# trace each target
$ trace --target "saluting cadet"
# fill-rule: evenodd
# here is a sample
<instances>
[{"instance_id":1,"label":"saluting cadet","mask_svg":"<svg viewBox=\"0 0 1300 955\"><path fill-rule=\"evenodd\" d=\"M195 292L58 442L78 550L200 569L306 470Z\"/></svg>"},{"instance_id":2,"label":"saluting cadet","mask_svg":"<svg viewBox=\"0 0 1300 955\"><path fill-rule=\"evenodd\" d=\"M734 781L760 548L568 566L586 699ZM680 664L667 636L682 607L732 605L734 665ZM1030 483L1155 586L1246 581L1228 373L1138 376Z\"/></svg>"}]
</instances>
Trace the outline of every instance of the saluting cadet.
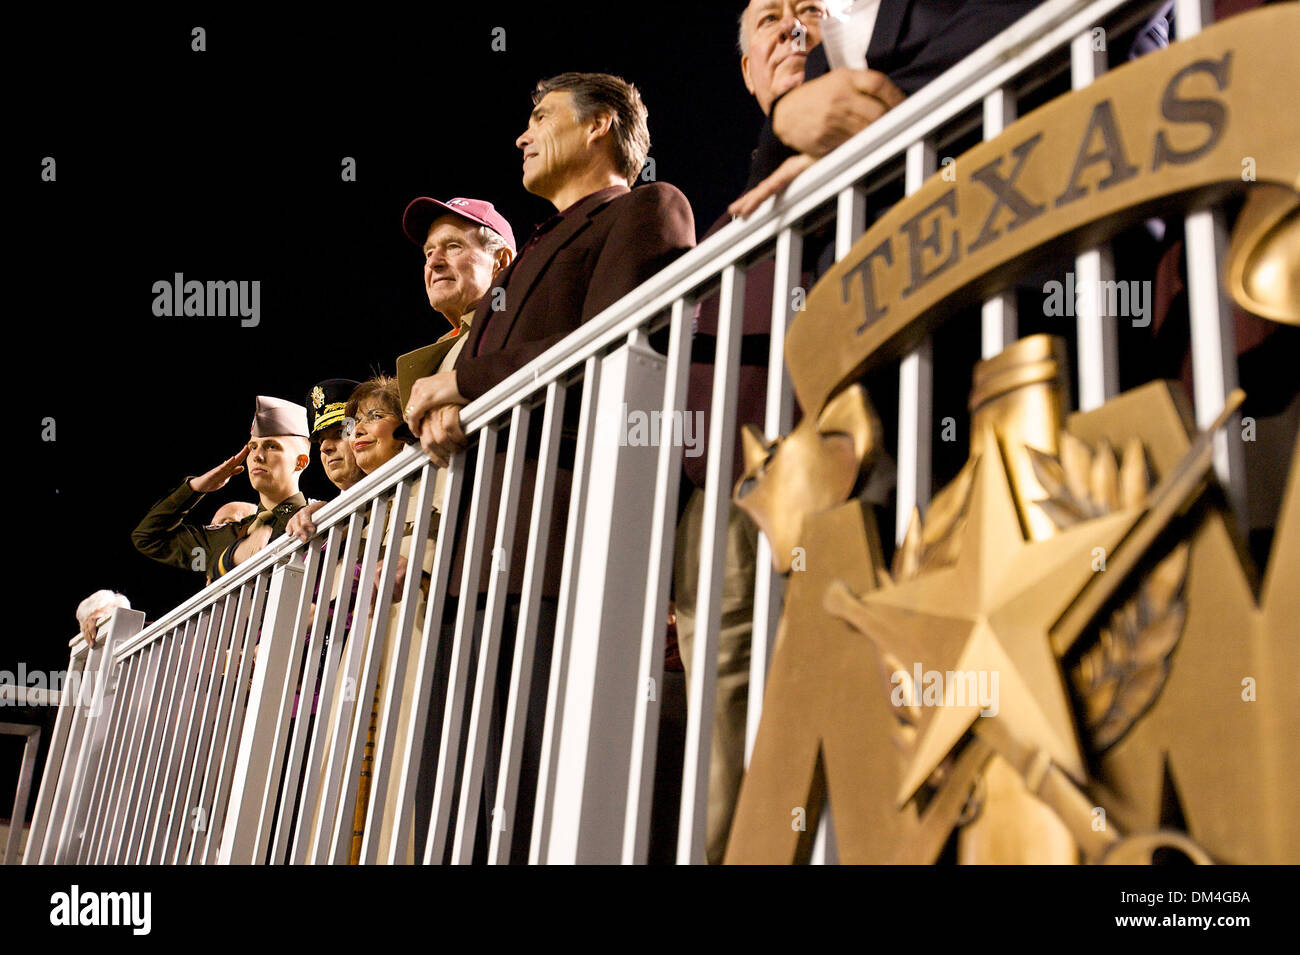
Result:
<instances>
[{"instance_id":1,"label":"saluting cadet","mask_svg":"<svg viewBox=\"0 0 1300 955\"><path fill-rule=\"evenodd\" d=\"M310 463L306 408L282 399L258 396L249 442L235 455L203 475L186 479L179 487L154 505L131 534L138 551L160 562L211 574L215 580L283 533L291 516L307 502L298 489L301 473ZM208 494L223 488L232 476L245 472L259 497L258 513L234 523L202 525L186 522L187 514Z\"/></svg>"}]
</instances>

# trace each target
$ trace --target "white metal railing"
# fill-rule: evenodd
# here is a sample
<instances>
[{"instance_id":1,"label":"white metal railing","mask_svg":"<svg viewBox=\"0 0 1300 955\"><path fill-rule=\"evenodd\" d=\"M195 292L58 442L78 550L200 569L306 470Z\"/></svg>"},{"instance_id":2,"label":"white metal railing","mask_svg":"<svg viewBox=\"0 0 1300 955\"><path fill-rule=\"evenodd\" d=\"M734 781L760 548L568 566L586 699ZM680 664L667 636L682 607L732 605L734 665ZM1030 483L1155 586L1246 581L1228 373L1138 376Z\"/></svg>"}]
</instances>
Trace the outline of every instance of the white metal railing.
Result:
<instances>
[{"instance_id":1,"label":"white metal railing","mask_svg":"<svg viewBox=\"0 0 1300 955\"><path fill-rule=\"evenodd\" d=\"M1016 119L1017 93L1045 75L1068 73L1077 89L1103 69L1087 42L1094 27L1130 28L1160 5L1154 0L1049 0L800 176L781 197L711 237L463 410L461 421L473 444L451 462L440 501L434 501L435 468L410 448L316 514L322 537L308 545L282 538L145 629L137 612L119 610L101 628L96 648L74 641L70 669L87 674L92 692L62 699L25 862L347 862L350 856L372 703L381 688L359 857L365 862L404 862L415 831L428 832L416 859L505 862L525 851L532 862L645 861L657 747L660 686L682 448L672 441L626 448L615 434L623 407L674 413L685 406L693 305L717 291L720 301L695 641L678 839L679 862L702 862L724 553L746 272L757 259L775 256L765 430L770 439L790 429L793 405L783 350L793 287L801 281L805 234L834 216L837 259L865 229L870 183L882 170L902 168L908 194L920 187L956 125L982 122L986 140ZM1190 286L1198 421L1214 418L1231 386L1233 343L1216 282L1223 224L1214 211L1188 217L1188 253L1201 281ZM928 341L900 361L897 538L930 493L932 352L941 340ZM762 540L757 570L747 741L752 748L783 590ZM1078 315L1078 374L1084 406L1101 403L1116 387L1114 330L1096 310ZM542 594L549 528L560 507L561 441L566 405L579 403L558 599L551 606ZM982 353L990 357L1017 337L1014 299L1001 293L983 305ZM517 525L528 529L522 591L512 602L505 573ZM526 438L539 449L530 511L521 512ZM1180 37L1200 28L1205 4L1188 0L1177 7ZM1079 273L1103 275L1110 253L1104 246L1078 256ZM457 600L448 596L460 524L468 527ZM818 858L834 860L833 829L819 837ZM493 570L484 600L473 599L485 560ZM648 334L667 328L667 355L649 348ZM409 572L390 607L403 546ZM1223 453L1219 474L1239 482L1239 468ZM536 762L536 784L524 790L525 762ZM426 598L418 571L427 564L431 581ZM490 527L491 498L502 502ZM426 735L438 743L424 760Z\"/></svg>"}]
</instances>

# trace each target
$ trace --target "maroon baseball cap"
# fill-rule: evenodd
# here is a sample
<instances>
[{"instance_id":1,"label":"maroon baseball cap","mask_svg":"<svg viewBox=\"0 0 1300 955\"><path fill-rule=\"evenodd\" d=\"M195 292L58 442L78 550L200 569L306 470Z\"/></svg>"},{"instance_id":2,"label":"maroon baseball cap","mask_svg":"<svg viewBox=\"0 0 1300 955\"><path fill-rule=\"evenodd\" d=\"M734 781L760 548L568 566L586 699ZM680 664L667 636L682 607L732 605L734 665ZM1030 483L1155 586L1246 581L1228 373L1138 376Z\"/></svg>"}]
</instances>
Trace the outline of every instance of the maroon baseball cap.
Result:
<instances>
[{"instance_id":1,"label":"maroon baseball cap","mask_svg":"<svg viewBox=\"0 0 1300 955\"><path fill-rule=\"evenodd\" d=\"M413 200L406 208L403 215L403 229L408 238L422 247L427 238L429 227L436 218L448 213L456 215L492 230L504 239L512 251L516 251L515 237L509 223L494 207L490 202L467 198L452 198L445 203L428 197L420 197Z\"/></svg>"}]
</instances>

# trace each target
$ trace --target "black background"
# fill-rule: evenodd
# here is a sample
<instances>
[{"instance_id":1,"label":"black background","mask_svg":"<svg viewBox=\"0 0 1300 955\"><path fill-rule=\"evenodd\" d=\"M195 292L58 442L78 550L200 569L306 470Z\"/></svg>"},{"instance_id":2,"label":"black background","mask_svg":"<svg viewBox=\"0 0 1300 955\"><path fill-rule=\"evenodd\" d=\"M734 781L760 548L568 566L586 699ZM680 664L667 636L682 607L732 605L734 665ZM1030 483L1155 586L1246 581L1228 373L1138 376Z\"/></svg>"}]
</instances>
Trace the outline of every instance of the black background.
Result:
<instances>
[{"instance_id":1,"label":"black background","mask_svg":"<svg viewBox=\"0 0 1300 955\"><path fill-rule=\"evenodd\" d=\"M536 80L566 70L615 72L638 84L649 111L656 177L679 187L693 203L701 234L740 191L761 115L742 83L734 36L740 3L426 5L398 15L365 7L284 18L203 10L131 19L82 19L55 12L13 31L10 48L31 66L11 96L22 150L11 178L22 201L11 232L10 285L28 303L10 318L12 375L31 378L16 419L23 452L11 471L11 547L20 553L18 617L0 648L0 669L63 669L79 600L101 587L122 591L151 621L196 591L200 576L154 563L132 549L129 531L157 498L236 451L246 439L256 393L303 401L315 380L395 372L395 356L431 341L447 329L423 295L420 252L400 232L401 212L413 196L472 196L492 200L511 222L520 243L553 209L522 189L516 136L524 129ZM181 272L187 279L261 281L261 324L245 329L237 318L159 318L152 315L153 284ZM225 500L256 499L242 474L195 510L204 521ZM317 461L302 480L309 497L333 496ZM40 181L45 156L56 159L57 181ZM206 52L191 50L194 26L206 28ZM356 182L341 179L343 157L356 159ZM56 441L41 440L45 418L55 419ZM505 29L505 52L491 50L496 27Z\"/></svg>"}]
</instances>

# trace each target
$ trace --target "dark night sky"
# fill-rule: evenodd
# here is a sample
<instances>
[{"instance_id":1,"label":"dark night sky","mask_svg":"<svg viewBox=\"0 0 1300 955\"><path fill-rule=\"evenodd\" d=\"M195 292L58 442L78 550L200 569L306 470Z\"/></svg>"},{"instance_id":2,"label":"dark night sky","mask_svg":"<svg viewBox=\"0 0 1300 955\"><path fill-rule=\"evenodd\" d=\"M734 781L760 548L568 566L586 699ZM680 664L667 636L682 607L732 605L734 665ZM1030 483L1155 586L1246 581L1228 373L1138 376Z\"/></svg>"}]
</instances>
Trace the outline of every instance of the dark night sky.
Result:
<instances>
[{"instance_id":1,"label":"dark night sky","mask_svg":"<svg viewBox=\"0 0 1300 955\"><path fill-rule=\"evenodd\" d=\"M483 197L498 204L522 240L550 207L522 190L515 138L525 125L535 81L564 70L613 71L637 83L647 104L658 179L678 185L693 203L701 234L739 191L761 114L741 82L734 42L737 2L640 6L602 3L458 5L448 14L431 4L418 13L372 17L368 10L281 23L265 16L172 12L137 22L48 17L11 33L10 44L39 69L11 95L10 137L21 165L9 177L19 198L8 276L23 313L10 315L11 374L37 377L19 416L23 465L11 473L10 501L23 529L9 539L26 552L17 597L23 608L0 653L0 669L62 669L78 600L102 586L121 590L153 620L197 589L198 575L157 564L133 551L128 533L155 499L235 452L246 438L256 393L302 400L315 380L393 371L396 355L431 341L445 330L423 296L420 253L400 233L400 212L414 195ZM244 329L237 318L157 318L152 313L152 284L177 272L198 280L261 280L261 325ZM256 500L243 475L198 507L203 519L227 499ZM312 497L332 491L315 461L302 487ZM190 51L193 26L207 28L207 52ZM57 159L57 182L39 181L44 156ZM357 159L357 182L340 181L344 156ZM491 50L493 27L505 28L506 52ZM41 420L55 418L57 440L41 440Z\"/></svg>"}]
</instances>

